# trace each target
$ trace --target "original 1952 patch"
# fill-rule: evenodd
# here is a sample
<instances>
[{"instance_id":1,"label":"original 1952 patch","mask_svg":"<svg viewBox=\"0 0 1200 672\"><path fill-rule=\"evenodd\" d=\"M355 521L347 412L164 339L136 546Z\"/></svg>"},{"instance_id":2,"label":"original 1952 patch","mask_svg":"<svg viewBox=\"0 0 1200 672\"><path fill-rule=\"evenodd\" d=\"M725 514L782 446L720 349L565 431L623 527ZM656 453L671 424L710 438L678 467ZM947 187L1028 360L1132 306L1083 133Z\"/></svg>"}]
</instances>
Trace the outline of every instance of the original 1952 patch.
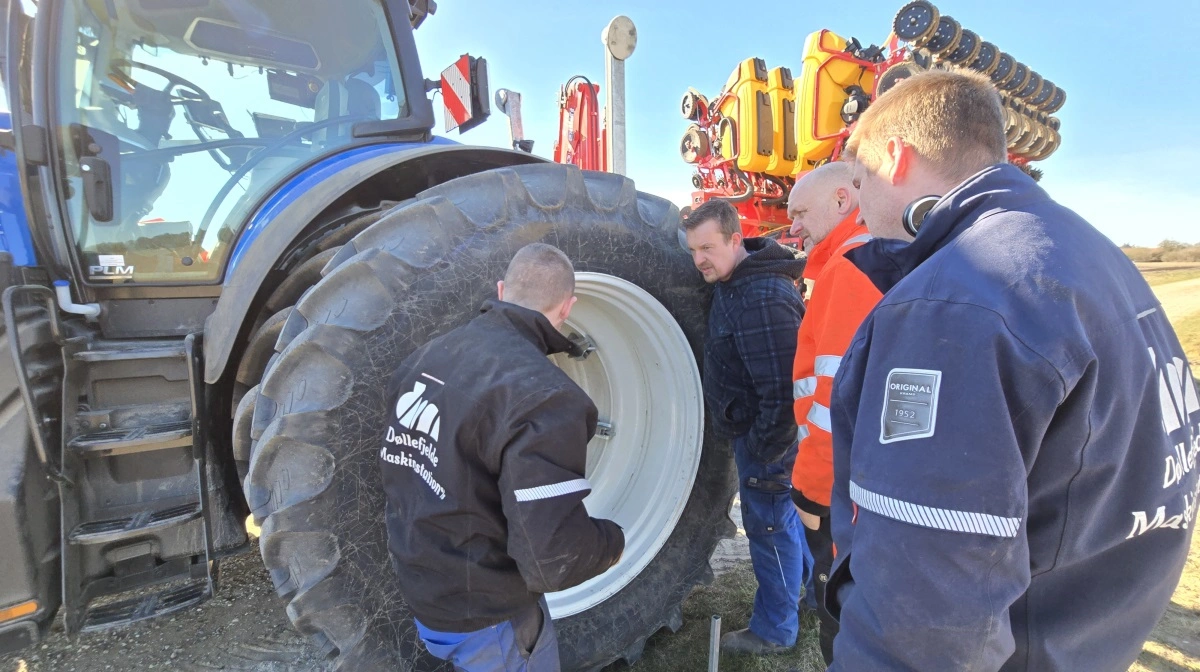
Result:
<instances>
[{"instance_id":1,"label":"original 1952 patch","mask_svg":"<svg viewBox=\"0 0 1200 672\"><path fill-rule=\"evenodd\" d=\"M942 371L933 370L897 368L890 370L887 379L881 421L880 443L888 443L933 436L935 430L938 400Z\"/></svg>"}]
</instances>

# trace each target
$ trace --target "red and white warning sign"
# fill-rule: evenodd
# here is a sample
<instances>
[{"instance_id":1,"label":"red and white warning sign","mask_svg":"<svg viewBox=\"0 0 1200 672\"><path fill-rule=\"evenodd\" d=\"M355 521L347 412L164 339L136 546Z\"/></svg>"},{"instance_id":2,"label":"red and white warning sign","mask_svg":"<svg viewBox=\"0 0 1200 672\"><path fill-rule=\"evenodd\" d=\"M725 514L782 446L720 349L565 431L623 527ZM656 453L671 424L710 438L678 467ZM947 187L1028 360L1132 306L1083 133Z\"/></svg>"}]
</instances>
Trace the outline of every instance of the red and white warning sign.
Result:
<instances>
[{"instance_id":1,"label":"red and white warning sign","mask_svg":"<svg viewBox=\"0 0 1200 672\"><path fill-rule=\"evenodd\" d=\"M465 124L472 119L473 115L471 96L470 73L471 59L470 55L463 55L453 64L441 73L441 91L444 103L445 115L445 130L449 131Z\"/></svg>"}]
</instances>

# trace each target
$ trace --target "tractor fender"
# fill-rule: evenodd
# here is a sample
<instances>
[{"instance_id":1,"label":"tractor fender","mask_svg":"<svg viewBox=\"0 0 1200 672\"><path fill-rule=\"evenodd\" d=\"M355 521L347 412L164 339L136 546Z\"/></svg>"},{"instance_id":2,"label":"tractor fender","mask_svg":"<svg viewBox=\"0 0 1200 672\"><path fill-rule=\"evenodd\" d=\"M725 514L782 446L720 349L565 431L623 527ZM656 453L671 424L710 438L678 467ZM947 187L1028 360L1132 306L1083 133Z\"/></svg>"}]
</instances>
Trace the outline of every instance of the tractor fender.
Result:
<instances>
[{"instance_id":1,"label":"tractor fender","mask_svg":"<svg viewBox=\"0 0 1200 672\"><path fill-rule=\"evenodd\" d=\"M384 171L400 171L405 187L388 197L402 199L454 178L498 168L546 161L538 156L512 150L454 144L436 137L435 142L426 144L398 143L354 148L319 162L287 182L259 208L243 229L228 262L220 299L206 322L204 343L205 381L213 385L222 378L241 330L268 274L290 250L316 216L348 192Z\"/></svg>"}]
</instances>

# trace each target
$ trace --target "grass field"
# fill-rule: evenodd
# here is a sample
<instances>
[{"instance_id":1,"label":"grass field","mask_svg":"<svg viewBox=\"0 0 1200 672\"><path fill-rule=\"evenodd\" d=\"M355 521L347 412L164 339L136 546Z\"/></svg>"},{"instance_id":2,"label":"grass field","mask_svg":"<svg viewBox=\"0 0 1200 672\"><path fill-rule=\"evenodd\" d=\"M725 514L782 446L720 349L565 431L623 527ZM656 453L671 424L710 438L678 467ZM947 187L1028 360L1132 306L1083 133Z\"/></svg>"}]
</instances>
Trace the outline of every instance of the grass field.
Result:
<instances>
[{"instance_id":1,"label":"grass field","mask_svg":"<svg viewBox=\"0 0 1200 672\"><path fill-rule=\"evenodd\" d=\"M698 589L684 605L684 625L676 635L661 633L648 642L644 658L634 669L638 672L700 672L707 669L707 661L710 617L714 614L722 615L722 632L747 627L756 584L749 562L745 560L721 576L711 586ZM1130 672L1200 672L1200 534L1195 534L1185 571L1167 612L1149 638L1138 661L1130 668ZM720 661L720 672L785 672L793 668L806 672L817 672L824 669L816 640L817 623L814 614L804 612L802 616L802 635L796 649L790 654L763 658L723 656ZM1154 287L1200 278L1200 263L1149 263L1137 264L1149 283ZM1176 318L1173 324L1195 373L1200 373L1200 312ZM1119 619L1121 614L1114 612L1109 617Z\"/></svg>"},{"instance_id":2,"label":"grass field","mask_svg":"<svg viewBox=\"0 0 1200 672\"><path fill-rule=\"evenodd\" d=\"M1192 365L1194 375L1200 375L1200 313L1196 313L1178 320L1173 324L1189 361Z\"/></svg>"},{"instance_id":3,"label":"grass field","mask_svg":"<svg viewBox=\"0 0 1200 672\"><path fill-rule=\"evenodd\" d=\"M1155 286L1168 283L1200 278L1200 263L1182 262L1177 263L1167 262L1148 262L1135 264L1150 285Z\"/></svg>"}]
</instances>

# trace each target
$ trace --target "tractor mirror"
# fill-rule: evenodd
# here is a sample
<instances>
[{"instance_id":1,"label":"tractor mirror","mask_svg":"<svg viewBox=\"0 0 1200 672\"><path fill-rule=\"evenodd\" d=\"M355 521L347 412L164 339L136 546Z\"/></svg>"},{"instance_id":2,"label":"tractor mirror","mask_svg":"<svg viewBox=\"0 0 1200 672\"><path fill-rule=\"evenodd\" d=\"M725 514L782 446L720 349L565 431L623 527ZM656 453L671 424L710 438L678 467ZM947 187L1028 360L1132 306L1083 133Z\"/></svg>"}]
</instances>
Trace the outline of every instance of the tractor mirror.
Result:
<instances>
[{"instance_id":1,"label":"tractor mirror","mask_svg":"<svg viewBox=\"0 0 1200 672\"><path fill-rule=\"evenodd\" d=\"M453 64L441 73L440 87L445 111L445 128L447 132L457 128L461 134L485 121L490 113L490 101L486 59L463 55Z\"/></svg>"},{"instance_id":2,"label":"tractor mirror","mask_svg":"<svg viewBox=\"0 0 1200 672\"><path fill-rule=\"evenodd\" d=\"M78 157L78 167L88 211L95 224L114 224L114 218L120 210L123 179L119 148L121 143L116 136L102 130L73 123L69 128L70 137Z\"/></svg>"},{"instance_id":3,"label":"tractor mirror","mask_svg":"<svg viewBox=\"0 0 1200 672\"><path fill-rule=\"evenodd\" d=\"M83 179L84 197L93 221L100 223L111 223L114 217L114 191L111 166L109 162L99 157L83 157L79 159L81 175Z\"/></svg>"}]
</instances>

